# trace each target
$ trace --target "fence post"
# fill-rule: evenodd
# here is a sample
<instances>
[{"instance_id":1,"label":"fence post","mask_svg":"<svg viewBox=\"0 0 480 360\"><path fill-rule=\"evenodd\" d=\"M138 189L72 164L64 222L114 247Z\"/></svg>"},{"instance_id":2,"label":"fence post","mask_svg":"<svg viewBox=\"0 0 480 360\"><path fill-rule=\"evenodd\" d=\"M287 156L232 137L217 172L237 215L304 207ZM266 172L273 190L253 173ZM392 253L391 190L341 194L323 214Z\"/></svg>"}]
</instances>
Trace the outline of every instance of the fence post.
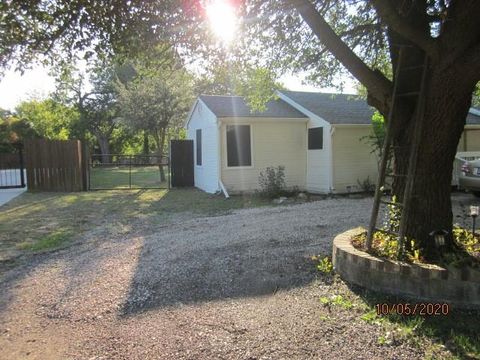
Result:
<instances>
[{"instance_id":1,"label":"fence post","mask_svg":"<svg viewBox=\"0 0 480 360\"><path fill-rule=\"evenodd\" d=\"M130 158L129 167L129 189L131 189L131 184L132 186L131 180L131 176L132 160L132 155L130 155L129 158Z\"/></svg>"},{"instance_id":2,"label":"fence post","mask_svg":"<svg viewBox=\"0 0 480 360\"><path fill-rule=\"evenodd\" d=\"M82 179L82 190L84 191L88 191L90 186L89 185L89 169L90 171L89 162L89 154L88 149L86 144L81 143L81 167L82 175L81 173Z\"/></svg>"},{"instance_id":3,"label":"fence post","mask_svg":"<svg viewBox=\"0 0 480 360\"><path fill-rule=\"evenodd\" d=\"M23 189L26 185L25 184L25 182L24 165L23 156L23 144L19 145L19 154L20 168L20 172L21 186Z\"/></svg>"},{"instance_id":4,"label":"fence post","mask_svg":"<svg viewBox=\"0 0 480 360\"><path fill-rule=\"evenodd\" d=\"M170 160L170 156L167 160L167 164L168 178L167 182L168 186L168 190L170 190L171 186L171 175Z\"/></svg>"}]
</instances>

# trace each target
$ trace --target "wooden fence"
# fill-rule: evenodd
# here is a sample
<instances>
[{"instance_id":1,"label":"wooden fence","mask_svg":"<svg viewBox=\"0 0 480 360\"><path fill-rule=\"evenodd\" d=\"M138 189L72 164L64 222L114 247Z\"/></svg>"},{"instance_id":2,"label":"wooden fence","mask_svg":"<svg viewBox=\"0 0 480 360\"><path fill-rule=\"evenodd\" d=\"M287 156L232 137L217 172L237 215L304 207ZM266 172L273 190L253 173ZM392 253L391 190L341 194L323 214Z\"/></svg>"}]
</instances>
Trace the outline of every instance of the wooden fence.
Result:
<instances>
[{"instance_id":1,"label":"wooden fence","mask_svg":"<svg viewBox=\"0 0 480 360\"><path fill-rule=\"evenodd\" d=\"M28 190L37 191L56 191L63 192L84 191L88 190L88 155L85 147L77 140L59 141L55 141L40 139L31 139L24 142Z\"/></svg>"},{"instance_id":2,"label":"wooden fence","mask_svg":"<svg viewBox=\"0 0 480 360\"><path fill-rule=\"evenodd\" d=\"M0 153L0 169L16 169L20 167L20 157L18 153Z\"/></svg>"}]
</instances>

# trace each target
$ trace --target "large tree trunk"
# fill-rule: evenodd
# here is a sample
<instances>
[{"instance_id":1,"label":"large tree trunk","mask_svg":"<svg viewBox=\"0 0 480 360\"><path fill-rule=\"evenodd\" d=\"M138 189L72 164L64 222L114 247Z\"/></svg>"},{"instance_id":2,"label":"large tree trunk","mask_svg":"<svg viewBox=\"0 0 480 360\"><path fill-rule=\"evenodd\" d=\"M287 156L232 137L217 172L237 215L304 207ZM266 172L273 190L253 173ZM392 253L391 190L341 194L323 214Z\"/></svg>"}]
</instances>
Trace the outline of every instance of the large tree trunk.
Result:
<instances>
[{"instance_id":1,"label":"large tree trunk","mask_svg":"<svg viewBox=\"0 0 480 360\"><path fill-rule=\"evenodd\" d=\"M149 155L150 151L149 140L149 135L147 131L145 129L143 132L143 154L145 155Z\"/></svg>"},{"instance_id":2,"label":"large tree trunk","mask_svg":"<svg viewBox=\"0 0 480 360\"><path fill-rule=\"evenodd\" d=\"M429 67L427 74L424 114L422 118L422 132L420 137L412 199L410 209L406 217L406 238L416 240L426 258L433 259L438 255L432 238L429 234L436 230L447 230L451 235L452 225L451 185L453 166L457 146L464 128L466 118L471 102L471 96L474 85L467 81L459 81L461 69L453 68L439 70L440 65ZM403 100L397 104L394 114L394 136L393 141L395 152L394 172L398 174L408 174L409 152L413 138L415 117L413 113L417 99L413 97L408 100ZM405 70L399 77L399 92L410 92L420 87L421 68L416 74ZM408 51L405 66L422 63L424 55L413 49ZM406 178L396 178L393 187L393 193L402 203ZM447 249L454 245L450 234L447 238ZM408 250L410 244L407 240L406 245Z\"/></svg>"},{"instance_id":3,"label":"large tree trunk","mask_svg":"<svg viewBox=\"0 0 480 360\"><path fill-rule=\"evenodd\" d=\"M100 147L102 163L107 163L111 162L110 149L109 139L105 136L99 135L96 136Z\"/></svg>"},{"instance_id":4,"label":"large tree trunk","mask_svg":"<svg viewBox=\"0 0 480 360\"><path fill-rule=\"evenodd\" d=\"M163 150L165 142L166 133L166 129L159 129L161 130L157 130L153 133L157 148L157 153L159 162L158 167L159 165L160 182L165 182L166 181L166 177L164 167L162 164L163 156Z\"/></svg>"}]
</instances>

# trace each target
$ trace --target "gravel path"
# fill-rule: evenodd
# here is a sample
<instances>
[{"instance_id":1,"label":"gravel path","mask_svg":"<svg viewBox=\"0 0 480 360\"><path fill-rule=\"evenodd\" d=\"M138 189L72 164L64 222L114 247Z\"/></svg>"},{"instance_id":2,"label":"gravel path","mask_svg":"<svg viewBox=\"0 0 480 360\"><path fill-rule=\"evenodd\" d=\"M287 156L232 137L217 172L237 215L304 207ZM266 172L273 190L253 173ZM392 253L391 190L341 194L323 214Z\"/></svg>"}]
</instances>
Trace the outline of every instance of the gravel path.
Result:
<instances>
[{"instance_id":1,"label":"gravel path","mask_svg":"<svg viewBox=\"0 0 480 360\"><path fill-rule=\"evenodd\" d=\"M356 225L367 225L372 198L354 199L338 198L297 205L240 210L224 216L191 219L187 214L177 217L178 222L155 225L140 223L118 228L112 233L108 223L85 235L81 242L65 250L37 257L31 265L11 270L0 284L0 359L112 359L307 359L311 358L360 359L413 359L423 357L418 349L403 343L387 346L377 343L383 329L361 320L362 311L357 308L338 310L333 313L319 302L320 297L349 292L345 284L339 280L333 284L317 274L309 257L316 254L330 254L333 236Z\"/></svg>"}]
</instances>

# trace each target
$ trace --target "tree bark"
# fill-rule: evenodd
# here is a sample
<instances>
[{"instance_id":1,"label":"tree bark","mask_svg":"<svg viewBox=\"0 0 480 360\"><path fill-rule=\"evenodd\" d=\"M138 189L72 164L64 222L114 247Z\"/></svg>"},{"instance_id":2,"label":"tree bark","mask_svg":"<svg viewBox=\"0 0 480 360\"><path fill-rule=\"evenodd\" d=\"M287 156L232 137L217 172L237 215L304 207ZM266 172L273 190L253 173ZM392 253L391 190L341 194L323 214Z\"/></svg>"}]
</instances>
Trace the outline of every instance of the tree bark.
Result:
<instances>
[{"instance_id":1,"label":"tree bark","mask_svg":"<svg viewBox=\"0 0 480 360\"><path fill-rule=\"evenodd\" d=\"M148 133L145 129L143 132L143 151L144 155L149 155L150 149L149 142Z\"/></svg>"},{"instance_id":2,"label":"tree bark","mask_svg":"<svg viewBox=\"0 0 480 360\"><path fill-rule=\"evenodd\" d=\"M453 218L451 200L451 184L454 160L459 140L464 129L465 122L471 103L472 85L464 84L458 81L458 75L455 71L445 72L438 72L433 69L428 74L429 80L425 102L425 113L423 118L422 131L419 142L411 207L407 217L406 230L407 238L417 240L424 256L431 259L436 257L436 251L433 240L429 234L435 230L446 230L451 234ZM395 130L393 143L397 146L395 153L395 174L407 174L408 170L409 149L412 143L413 137L414 122L411 120ZM396 178L393 189L394 194L402 203L405 184L404 178ZM453 244L452 237L447 236L447 247L452 248Z\"/></svg>"},{"instance_id":3,"label":"tree bark","mask_svg":"<svg viewBox=\"0 0 480 360\"><path fill-rule=\"evenodd\" d=\"M111 162L110 150L110 146L108 138L106 136L98 135L97 133L96 137L100 147L102 163L107 163Z\"/></svg>"},{"instance_id":4,"label":"tree bark","mask_svg":"<svg viewBox=\"0 0 480 360\"><path fill-rule=\"evenodd\" d=\"M164 167L162 164L163 154L163 150L165 142L166 130L164 129L159 129L161 130L156 129L153 134L157 148L158 161L160 162L158 163L159 169L160 179L161 183L166 181L166 177Z\"/></svg>"}]
</instances>

